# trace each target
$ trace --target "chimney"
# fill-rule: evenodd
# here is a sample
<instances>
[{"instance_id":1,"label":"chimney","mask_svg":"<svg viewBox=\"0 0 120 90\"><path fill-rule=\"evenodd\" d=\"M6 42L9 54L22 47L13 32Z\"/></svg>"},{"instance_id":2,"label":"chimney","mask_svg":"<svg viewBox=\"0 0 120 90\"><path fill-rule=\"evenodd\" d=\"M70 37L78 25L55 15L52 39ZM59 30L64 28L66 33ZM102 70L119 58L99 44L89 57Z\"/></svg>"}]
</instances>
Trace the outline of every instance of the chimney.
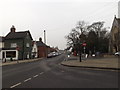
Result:
<instances>
[{"instance_id":1,"label":"chimney","mask_svg":"<svg viewBox=\"0 0 120 90\"><path fill-rule=\"evenodd\" d=\"M10 31L14 33L16 30L16 29L13 24L12 27L11 26Z\"/></svg>"},{"instance_id":2,"label":"chimney","mask_svg":"<svg viewBox=\"0 0 120 90\"><path fill-rule=\"evenodd\" d=\"M40 36L39 41L42 42L42 38Z\"/></svg>"}]
</instances>

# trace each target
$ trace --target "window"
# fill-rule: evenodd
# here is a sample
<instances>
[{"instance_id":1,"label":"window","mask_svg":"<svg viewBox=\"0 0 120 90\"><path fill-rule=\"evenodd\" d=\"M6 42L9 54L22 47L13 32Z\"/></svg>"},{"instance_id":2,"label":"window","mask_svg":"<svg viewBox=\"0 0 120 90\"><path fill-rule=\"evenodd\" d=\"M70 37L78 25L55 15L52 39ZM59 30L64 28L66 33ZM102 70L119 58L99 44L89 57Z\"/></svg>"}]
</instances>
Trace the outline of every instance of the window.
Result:
<instances>
[{"instance_id":1,"label":"window","mask_svg":"<svg viewBox=\"0 0 120 90\"><path fill-rule=\"evenodd\" d=\"M34 52L36 52L36 48L34 48Z\"/></svg>"},{"instance_id":2,"label":"window","mask_svg":"<svg viewBox=\"0 0 120 90\"><path fill-rule=\"evenodd\" d=\"M17 57L16 56L16 51L7 51L6 53L6 57L9 58Z\"/></svg>"},{"instance_id":3,"label":"window","mask_svg":"<svg viewBox=\"0 0 120 90\"><path fill-rule=\"evenodd\" d=\"M11 47L13 48L17 47L17 43L11 43Z\"/></svg>"},{"instance_id":4,"label":"window","mask_svg":"<svg viewBox=\"0 0 120 90\"><path fill-rule=\"evenodd\" d=\"M29 43L26 43L26 47L30 47Z\"/></svg>"}]
</instances>

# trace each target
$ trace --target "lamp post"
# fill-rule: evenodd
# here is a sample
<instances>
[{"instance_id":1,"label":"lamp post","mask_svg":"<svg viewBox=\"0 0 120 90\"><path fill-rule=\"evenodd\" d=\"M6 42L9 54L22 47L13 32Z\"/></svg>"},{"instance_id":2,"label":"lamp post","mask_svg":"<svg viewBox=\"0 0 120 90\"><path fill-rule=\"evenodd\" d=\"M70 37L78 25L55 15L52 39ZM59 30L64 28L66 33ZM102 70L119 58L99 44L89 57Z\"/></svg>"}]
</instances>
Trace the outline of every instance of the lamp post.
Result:
<instances>
[{"instance_id":1,"label":"lamp post","mask_svg":"<svg viewBox=\"0 0 120 90\"><path fill-rule=\"evenodd\" d=\"M77 45L78 49L77 47L79 54L79 61L81 62L82 61L81 56L81 42L79 38L77 38Z\"/></svg>"},{"instance_id":2,"label":"lamp post","mask_svg":"<svg viewBox=\"0 0 120 90\"><path fill-rule=\"evenodd\" d=\"M79 43L79 61L81 62L82 61L81 58L81 43Z\"/></svg>"}]
</instances>

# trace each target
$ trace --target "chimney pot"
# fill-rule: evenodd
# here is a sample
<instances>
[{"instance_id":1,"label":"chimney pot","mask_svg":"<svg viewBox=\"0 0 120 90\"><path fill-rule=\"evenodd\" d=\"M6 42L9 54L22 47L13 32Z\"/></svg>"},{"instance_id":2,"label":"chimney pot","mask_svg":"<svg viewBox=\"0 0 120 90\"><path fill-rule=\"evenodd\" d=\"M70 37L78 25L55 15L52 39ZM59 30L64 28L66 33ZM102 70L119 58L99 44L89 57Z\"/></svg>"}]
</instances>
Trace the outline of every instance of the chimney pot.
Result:
<instances>
[{"instance_id":1,"label":"chimney pot","mask_svg":"<svg viewBox=\"0 0 120 90\"><path fill-rule=\"evenodd\" d=\"M16 29L13 24L12 27L10 29L11 32L15 32L16 30Z\"/></svg>"},{"instance_id":2,"label":"chimney pot","mask_svg":"<svg viewBox=\"0 0 120 90\"><path fill-rule=\"evenodd\" d=\"M40 36L39 41L43 42L42 41L42 38Z\"/></svg>"}]
</instances>

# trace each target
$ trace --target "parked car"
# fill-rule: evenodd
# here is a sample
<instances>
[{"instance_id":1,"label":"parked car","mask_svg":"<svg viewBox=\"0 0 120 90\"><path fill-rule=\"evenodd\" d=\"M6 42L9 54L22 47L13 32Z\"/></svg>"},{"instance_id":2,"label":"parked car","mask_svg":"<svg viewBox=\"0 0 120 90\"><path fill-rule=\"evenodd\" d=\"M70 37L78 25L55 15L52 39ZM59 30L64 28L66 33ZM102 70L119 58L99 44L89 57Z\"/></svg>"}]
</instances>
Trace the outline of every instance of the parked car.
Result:
<instances>
[{"instance_id":1,"label":"parked car","mask_svg":"<svg viewBox=\"0 0 120 90\"><path fill-rule=\"evenodd\" d=\"M53 55L52 53L51 53L49 53L47 57L49 58L54 56Z\"/></svg>"},{"instance_id":2,"label":"parked car","mask_svg":"<svg viewBox=\"0 0 120 90\"><path fill-rule=\"evenodd\" d=\"M120 51L119 51L114 54L116 56L120 56Z\"/></svg>"},{"instance_id":3,"label":"parked car","mask_svg":"<svg viewBox=\"0 0 120 90\"><path fill-rule=\"evenodd\" d=\"M49 58L50 57L54 57L59 55L58 52L53 52L49 53L47 57Z\"/></svg>"},{"instance_id":4,"label":"parked car","mask_svg":"<svg viewBox=\"0 0 120 90\"><path fill-rule=\"evenodd\" d=\"M55 55L56 57L56 52L52 52L54 58Z\"/></svg>"}]
</instances>

